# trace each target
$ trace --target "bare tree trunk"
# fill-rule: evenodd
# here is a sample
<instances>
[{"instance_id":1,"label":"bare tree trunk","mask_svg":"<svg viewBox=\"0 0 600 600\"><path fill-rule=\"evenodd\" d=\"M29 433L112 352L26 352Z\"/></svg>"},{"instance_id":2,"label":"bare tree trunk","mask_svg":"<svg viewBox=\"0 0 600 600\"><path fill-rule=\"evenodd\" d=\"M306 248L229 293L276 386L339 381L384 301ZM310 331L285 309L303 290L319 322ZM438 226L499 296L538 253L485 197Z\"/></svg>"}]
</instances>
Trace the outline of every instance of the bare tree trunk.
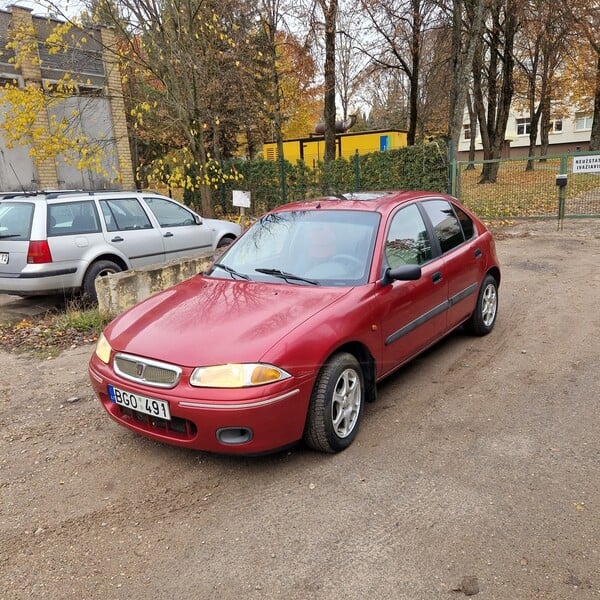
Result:
<instances>
[{"instance_id":1,"label":"bare tree trunk","mask_svg":"<svg viewBox=\"0 0 600 600\"><path fill-rule=\"evenodd\" d=\"M469 80L472 68L476 48L483 28L484 0L455 0L452 15L452 67L453 79L450 92L450 107L449 112L448 135L453 149L457 150L462 129L466 99L469 87ZM463 26L463 12L466 12L468 25L465 32Z\"/></svg>"},{"instance_id":2,"label":"bare tree trunk","mask_svg":"<svg viewBox=\"0 0 600 600\"><path fill-rule=\"evenodd\" d=\"M477 116L475 112L470 94L467 94L466 98L469 117L469 127L470 131L469 148L469 165L467 166L467 170L474 170L475 168L474 164L476 149L477 125Z\"/></svg>"},{"instance_id":3,"label":"bare tree trunk","mask_svg":"<svg viewBox=\"0 0 600 600\"><path fill-rule=\"evenodd\" d=\"M412 0L413 24L412 29L411 52L410 89L409 98L409 125L407 135L407 145L414 145L416 138L419 108L418 102L419 98L419 82L420 72L421 34L422 20L420 0Z\"/></svg>"},{"instance_id":4,"label":"bare tree trunk","mask_svg":"<svg viewBox=\"0 0 600 600\"><path fill-rule=\"evenodd\" d=\"M483 97L480 74L474 73L474 79L479 76L479 92L476 96L481 129L486 130L487 134L482 136L484 158L490 161L484 163L479 183L496 183L499 166L499 162L505 142L506 129L514 90L513 74L514 70L514 57L513 50L515 37L520 21L517 5L511 0L507 0L506 3L497 2L492 13L492 29L490 35L489 46L490 54L486 92L487 100L487 116L483 106Z\"/></svg>"},{"instance_id":5,"label":"bare tree trunk","mask_svg":"<svg viewBox=\"0 0 600 600\"><path fill-rule=\"evenodd\" d=\"M589 148L591 150L600 150L600 52L598 55L596 73L596 85L594 101L594 113Z\"/></svg>"},{"instance_id":6,"label":"bare tree trunk","mask_svg":"<svg viewBox=\"0 0 600 600\"><path fill-rule=\"evenodd\" d=\"M540 156L547 156L548 152L549 144L549 134L551 125L550 120L551 113L550 108L550 103L548 102L543 105L540 126Z\"/></svg>"},{"instance_id":7,"label":"bare tree trunk","mask_svg":"<svg viewBox=\"0 0 600 600\"><path fill-rule=\"evenodd\" d=\"M335 58L336 32L336 27L338 0L319 0L320 5L325 19L325 53L324 84L325 88L324 95L324 111L323 111L325 130L325 154L324 158L326 163L334 160L336 155L336 134L335 130L336 112L335 98L336 94Z\"/></svg>"}]
</instances>

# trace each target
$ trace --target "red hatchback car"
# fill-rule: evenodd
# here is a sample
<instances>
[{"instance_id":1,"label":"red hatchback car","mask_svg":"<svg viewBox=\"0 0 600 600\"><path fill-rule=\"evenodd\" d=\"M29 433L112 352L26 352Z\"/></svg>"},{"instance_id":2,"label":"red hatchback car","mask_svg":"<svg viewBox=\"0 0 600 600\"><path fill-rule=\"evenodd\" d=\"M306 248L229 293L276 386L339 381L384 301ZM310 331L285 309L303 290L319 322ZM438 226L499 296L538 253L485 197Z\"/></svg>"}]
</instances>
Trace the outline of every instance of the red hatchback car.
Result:
<instances>
[{"instance_id":1,"label":"red hatchback car","mask_svg":"<svg viewBox=\"0 0 600 600\"><path fill-rule=\"evenodd\" d=\"M476 217L454 199L441 194L418 192L381 192L319 199L280 207L263 216L205 272L149 298L115 319L105 330L90 361L89 371L94 389L108 414L120 424L149 438L185 447L222 453L257 454L282 448L303 440L314 449L333 453L348 448L357 434L365 402L376 399L376 383L462 324L469 333L483 336L493 329L497 314L500 270L491 233Z\"/></svg>"}]
</instances>

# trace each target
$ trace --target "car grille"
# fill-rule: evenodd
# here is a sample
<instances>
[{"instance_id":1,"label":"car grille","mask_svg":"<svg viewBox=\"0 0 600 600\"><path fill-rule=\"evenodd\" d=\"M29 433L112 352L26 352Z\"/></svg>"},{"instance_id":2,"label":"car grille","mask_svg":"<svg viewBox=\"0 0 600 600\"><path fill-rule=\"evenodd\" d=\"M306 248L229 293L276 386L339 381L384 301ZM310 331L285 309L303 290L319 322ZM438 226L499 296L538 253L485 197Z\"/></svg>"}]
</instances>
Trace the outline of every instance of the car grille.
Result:
<instances>
[{"instance_id":1,"label":"car grille","mask_svg":"<svg viewBox=\"0 0 600 600\"><path fill-rule=\"evenodd\" d=\"M163 388L172 388L178 383L182 372L181 368L176 366L126 354L118 353L114 359L114 369L117 374L126 379L151 386Z\"/></svg>"}]
</instances>

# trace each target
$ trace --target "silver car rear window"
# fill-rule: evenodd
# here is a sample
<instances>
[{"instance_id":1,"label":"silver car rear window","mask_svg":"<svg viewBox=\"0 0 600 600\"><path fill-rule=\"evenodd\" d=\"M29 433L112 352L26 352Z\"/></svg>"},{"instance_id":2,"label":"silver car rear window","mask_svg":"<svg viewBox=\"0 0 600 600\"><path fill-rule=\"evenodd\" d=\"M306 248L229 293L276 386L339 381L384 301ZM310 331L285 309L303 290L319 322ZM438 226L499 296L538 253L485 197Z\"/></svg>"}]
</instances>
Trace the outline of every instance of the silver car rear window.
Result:
<instances>
[{"instance_id":1,"label":"silver car rear window","mask_svg":"<svg viewBox=\"0 0 600 600\"><path fill-rule=\"evenodd\" d=\"M15 241L28 241L30 238L32 222L35 205L32 203L20 202L0 201L0 240L7 239Z\"/></svg>"}]
</instances>

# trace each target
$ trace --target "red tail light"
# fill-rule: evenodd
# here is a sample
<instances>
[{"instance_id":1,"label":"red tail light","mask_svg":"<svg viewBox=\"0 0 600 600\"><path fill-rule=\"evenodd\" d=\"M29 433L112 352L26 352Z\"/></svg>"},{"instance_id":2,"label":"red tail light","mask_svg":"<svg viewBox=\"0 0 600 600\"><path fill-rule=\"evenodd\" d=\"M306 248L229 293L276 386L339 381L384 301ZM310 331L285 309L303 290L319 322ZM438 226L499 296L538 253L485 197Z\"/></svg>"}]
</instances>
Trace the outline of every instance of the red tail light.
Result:
<instances>
[{"instance_id":1,"label":"red tail light","mask_svg":"<svg viewBox=\"0 0 600 600\"><path fill-rule=\"evenodd\" d=\"M41 241L30 241L27 258L27 264L35 264L48 263L52 262L52 258L49 246L47 240Z\"/></svg>"}]
</instances>

